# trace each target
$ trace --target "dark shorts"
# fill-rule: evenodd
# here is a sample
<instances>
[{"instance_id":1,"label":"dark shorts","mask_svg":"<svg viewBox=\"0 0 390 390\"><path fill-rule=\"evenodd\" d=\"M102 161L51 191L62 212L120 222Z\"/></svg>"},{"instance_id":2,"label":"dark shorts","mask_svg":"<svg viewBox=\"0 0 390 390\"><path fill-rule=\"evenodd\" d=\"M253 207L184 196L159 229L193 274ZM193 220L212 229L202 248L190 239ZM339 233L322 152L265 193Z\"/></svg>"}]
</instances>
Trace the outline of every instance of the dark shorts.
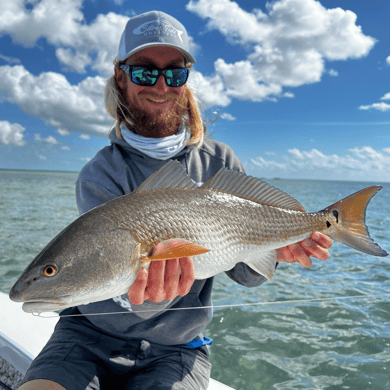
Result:
<instances>
[{"instance_id":1,"label":"dark shorts","mask_svg":"<svg viewBox=\"0 0 390 390\"><path fill-rule=\"evenodd\" d=\"M100 332L84 317L68 317L60 319L51 338L41 352L32 363L25 376L23 382L35 379L47 379L57 382L68 390L126 389L137 390L164 390L173 389L182 390L207 389L210 375L211 366L208 360L207 347L204 346L194 349L160 345L143 340L126 341ZM78 314L77 310L73 308L67 310L62 314Z\"/></svg>"}]
</instances>

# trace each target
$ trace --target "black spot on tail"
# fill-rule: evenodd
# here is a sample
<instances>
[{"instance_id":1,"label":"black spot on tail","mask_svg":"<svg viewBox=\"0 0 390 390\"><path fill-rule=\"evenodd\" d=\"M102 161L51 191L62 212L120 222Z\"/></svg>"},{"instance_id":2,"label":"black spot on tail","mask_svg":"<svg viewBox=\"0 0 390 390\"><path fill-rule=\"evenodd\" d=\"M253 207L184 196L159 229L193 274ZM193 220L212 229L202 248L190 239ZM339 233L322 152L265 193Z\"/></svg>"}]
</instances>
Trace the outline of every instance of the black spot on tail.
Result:
<instances>
[{"instance_id":1,"label":"black spot on tail","mask_svg":"<svg viewBox=\"0 0 390 390\"><path fill-rule=\"evenodd\" d=\"M326 222L327 227L328 229L331 225L329 222L329 221Z\"/></svg>"},{"instance_id":2,"label":"black spot on tail","mask_svg":"<svg viewBox=\"0 0 390 390\"><path fill-rule=\"evenodd\" d=\"M334 216L336 219L336 223L338 223L338 218L339 214L337 210L333 210L332 212Z\"/></svg>"}]
</instances>

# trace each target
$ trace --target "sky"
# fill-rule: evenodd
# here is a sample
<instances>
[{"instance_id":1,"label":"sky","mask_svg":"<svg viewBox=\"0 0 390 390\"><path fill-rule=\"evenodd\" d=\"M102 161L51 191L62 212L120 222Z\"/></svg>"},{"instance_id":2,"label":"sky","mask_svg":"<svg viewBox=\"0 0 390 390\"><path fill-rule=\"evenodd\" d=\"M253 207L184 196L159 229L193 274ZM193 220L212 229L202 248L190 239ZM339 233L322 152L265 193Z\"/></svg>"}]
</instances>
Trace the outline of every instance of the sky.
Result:
<instances>
[{"instance_id":1,"label":"sky","mask_svg":"<svg viewBox=\"0 0 390 390\"><path fill-rule=\"evenodd\" d=\"M250 175L266 178L344 180L379 182L390 182L390 42L389 38L390 2L386 0L279 0L268 2L261 0L180 0L174 1L84 0L2 0L0 6L0 169L24 169L78 171L103 147L109 145L107 134L114 120L105 112L103 94L106 79L113 74L113 60L117 54L120 37L128 18L148 11L160 10L178 19L186 28L190 39L191 51L197 61L190 76L189 85L197 96L208 124L210 136L231 146Z\"/></svg>"}]
</instances>

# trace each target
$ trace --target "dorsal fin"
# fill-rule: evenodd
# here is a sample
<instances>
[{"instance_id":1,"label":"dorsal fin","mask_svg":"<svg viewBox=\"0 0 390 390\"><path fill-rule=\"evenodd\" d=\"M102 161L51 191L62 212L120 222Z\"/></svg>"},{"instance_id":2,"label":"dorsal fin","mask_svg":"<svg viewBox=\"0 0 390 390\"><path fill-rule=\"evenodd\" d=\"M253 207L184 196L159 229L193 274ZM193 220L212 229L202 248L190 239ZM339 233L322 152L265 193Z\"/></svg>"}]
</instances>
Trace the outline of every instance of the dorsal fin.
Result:
<instances>
[{"instance_id":1,"label":"dorsal fin","mask_svg":"<svg viewBox=\"0 0 390 390\"><path fill-rule=\"evenodd\" d=\"M199 188L204 189L212 189L227 192L239 196L244 197L255 202L271 206L292 210L305 212L305 210L299 202L289 195L257 178L232 170L228 170L227 168L222 168Z\"/></svg>"},{"instance_id":2,"label":"dorsal fin","mask_svg":"<svg viewBox=\"0 0 390 390\"><path fill-rule=\"evenodd\" d=\"M165 164L158 170L148 177L135 191L139 192L152 190L157 189L180 188L198 188L198 185L192 181L190 177L186 174L185 170L179 162L174 160L170 160Z\"/></svg>"}]
</instances>

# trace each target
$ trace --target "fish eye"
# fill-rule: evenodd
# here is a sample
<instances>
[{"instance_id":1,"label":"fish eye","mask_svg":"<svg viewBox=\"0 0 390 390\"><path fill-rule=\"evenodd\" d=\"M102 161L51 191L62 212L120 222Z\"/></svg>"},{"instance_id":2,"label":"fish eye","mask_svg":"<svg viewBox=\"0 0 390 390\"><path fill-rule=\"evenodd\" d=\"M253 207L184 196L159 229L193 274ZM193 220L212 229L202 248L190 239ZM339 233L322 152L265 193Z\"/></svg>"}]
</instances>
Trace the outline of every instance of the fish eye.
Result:
<instances>
[{"instance_id":1,"label":"fish eye","mask_svg":"<svg viewBox=\"0 0 390 390\"><path fill-rule=\"evenodd\" d=\"M56 266L54 265L47 265L44 270L44 275L50 277L51 277L57 274L58 270Z\"/></svg>"}]
</instances>

